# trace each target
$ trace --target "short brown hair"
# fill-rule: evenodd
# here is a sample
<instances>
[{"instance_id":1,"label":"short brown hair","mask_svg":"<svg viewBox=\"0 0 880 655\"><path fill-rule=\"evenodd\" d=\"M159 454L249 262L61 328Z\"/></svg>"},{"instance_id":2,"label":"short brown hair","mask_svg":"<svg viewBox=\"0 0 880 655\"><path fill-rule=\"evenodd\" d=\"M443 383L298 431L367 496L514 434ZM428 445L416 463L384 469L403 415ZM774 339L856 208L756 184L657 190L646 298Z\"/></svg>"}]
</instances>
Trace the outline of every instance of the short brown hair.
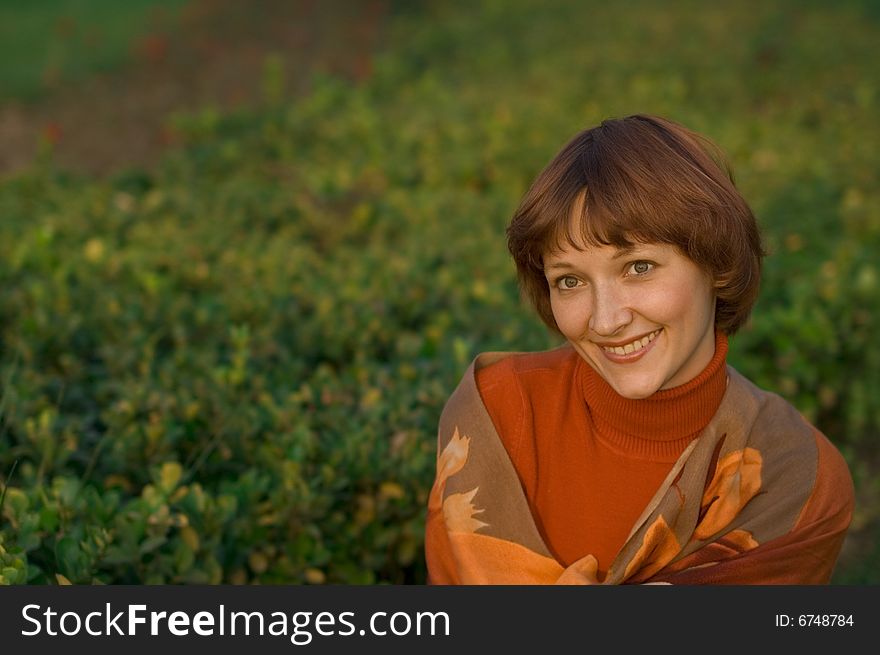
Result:
<instances>
[{"instance_id":1,"label":"short brown hair","mask_svg":"<svg viewBox=\"0 0 880 655\"><path fill-rule=\"evenodd\" d=\"M712 279L717 296L715 326L730 336L745 323L758 294L763 253L759 231L752 211L735 186L731 168L719 148L708 139L672 121L655 116L640 114L618 119L610 119L575 136L540 173L526 193L507 228L508 246L514 259L523 295L531 300L544 324L560 334L552 313L548 283L543 272L543 254L561 246L563 240L578 248L572 229L572 208L582 206L579 229L583 242L592 246L611 245L624 249L638 242L673 244Z\"/></svg>"}]
</instances>

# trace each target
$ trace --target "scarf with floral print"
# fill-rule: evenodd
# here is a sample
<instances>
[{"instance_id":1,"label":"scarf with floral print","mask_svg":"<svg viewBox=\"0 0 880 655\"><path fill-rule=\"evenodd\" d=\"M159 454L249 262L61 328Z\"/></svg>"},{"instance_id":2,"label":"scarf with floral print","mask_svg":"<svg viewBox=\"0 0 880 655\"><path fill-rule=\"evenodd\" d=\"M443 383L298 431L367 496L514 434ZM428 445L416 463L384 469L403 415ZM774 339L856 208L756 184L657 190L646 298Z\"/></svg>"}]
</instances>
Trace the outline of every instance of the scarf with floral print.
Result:
<instances>
[{"instance_id":1,"label":"scarf with floral print","mask_svg":"<svg viewBox=\"0 0 880 655\"><path fill-rule=\"evenodd\" d=\"M542 540L513 466L476 389L474 371L511 353L483 353L475 358L446 405L440 419L436 478L429 498L426 537L429 582L436 584L598 584L653 583L690 584L827 583L851 516L852 504L821 502L815 498L819 471L816 431L791 405L775 394L762 391L728 366L729 384L718 410L702 434L688 445L634 525L603 580L597 577L597 559L590 553L566 567L556 561ZM830 515L803 520L808 501Z\"/></svg>"}]
</instances>

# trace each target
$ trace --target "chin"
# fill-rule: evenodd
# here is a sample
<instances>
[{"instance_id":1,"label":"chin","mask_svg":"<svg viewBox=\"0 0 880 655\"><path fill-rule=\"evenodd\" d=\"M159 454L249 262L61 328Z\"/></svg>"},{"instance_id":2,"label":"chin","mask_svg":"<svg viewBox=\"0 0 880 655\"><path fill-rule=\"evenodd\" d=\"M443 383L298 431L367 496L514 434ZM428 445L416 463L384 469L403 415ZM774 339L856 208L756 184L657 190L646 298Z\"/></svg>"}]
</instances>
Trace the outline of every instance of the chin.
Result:
<instances>
[{"instance_id":1,"label":"chin","mask_svg":"<svg viewBox=\"0 0 880 655\"><path fill-rule=\"evenodd\" d=\"M641 383L625 384L621 385L617 384L612 384L612 386L619 395L625 398L635 400L647 398L660 389L659 385L649 382Z\"/></svg>"},{"instance_id":2,"label":"chin","mask_svg":"<svg viewBox=\"0 0 880 655\"><path fill-rule=\"evenodd\" d=\"M651 390L644 392L622 393L618 391L619 395L623 397L631 400L635 400L644 399L649 397L655 393L655 390Z\"/></svg>"}]
</instances>

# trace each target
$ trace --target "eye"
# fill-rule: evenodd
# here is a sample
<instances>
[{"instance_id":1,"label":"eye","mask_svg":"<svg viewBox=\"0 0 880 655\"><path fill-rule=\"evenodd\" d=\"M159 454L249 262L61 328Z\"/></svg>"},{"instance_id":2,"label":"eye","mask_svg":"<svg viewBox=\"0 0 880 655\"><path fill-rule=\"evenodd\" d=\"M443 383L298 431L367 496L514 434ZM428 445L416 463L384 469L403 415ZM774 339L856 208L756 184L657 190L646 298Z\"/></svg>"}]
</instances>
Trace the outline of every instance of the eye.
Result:
<instances>
[{"instance_id":1,"label":"eye","mask_svg":"<svg viewBox=\"0 0 880 655\"><path fill-rule=\"evenodd\" d=\"M640 276L645 275L651 271L654 267L654 264L650 262L641 260L631 263L629 267L629 273L635 276Z\"/></svg>"},{"instance_id":2,"label":"eye","mask_svg":"<svg viewBox=\"0 0 880 655\"><path fill-rule=\"evenodd\" d=\"M577 287L579 283L578 279L575 277L570 275L566 275L561 277L556 280L555 285L558 289L562 290L573 289Z\"/></svg>"}]
</instances>

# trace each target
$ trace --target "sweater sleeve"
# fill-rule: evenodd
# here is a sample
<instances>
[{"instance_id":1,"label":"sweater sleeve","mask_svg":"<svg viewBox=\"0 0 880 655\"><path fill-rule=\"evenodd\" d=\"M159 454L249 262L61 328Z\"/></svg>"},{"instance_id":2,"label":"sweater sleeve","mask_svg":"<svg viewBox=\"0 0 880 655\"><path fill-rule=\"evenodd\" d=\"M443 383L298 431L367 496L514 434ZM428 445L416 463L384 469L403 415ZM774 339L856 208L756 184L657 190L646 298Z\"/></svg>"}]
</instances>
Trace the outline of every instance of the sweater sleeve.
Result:
<instances>
[{"instance_id":1,"label":"sweater sleeve","mask_svg":"<svg viewBox=\"0 0 880 655\"><path fill-rule=\"evenodd\" d=\"M853 483L846 461L834 445L816 429L815 436L817 448L817 474L813 489L795 525L789 533L765 543L751 550L738 554L722 542L702 548L697 558L678 563L688 568L656 579L678 584L829 584L853 514L855 498Z\"/></svg>"}]
</instances>

